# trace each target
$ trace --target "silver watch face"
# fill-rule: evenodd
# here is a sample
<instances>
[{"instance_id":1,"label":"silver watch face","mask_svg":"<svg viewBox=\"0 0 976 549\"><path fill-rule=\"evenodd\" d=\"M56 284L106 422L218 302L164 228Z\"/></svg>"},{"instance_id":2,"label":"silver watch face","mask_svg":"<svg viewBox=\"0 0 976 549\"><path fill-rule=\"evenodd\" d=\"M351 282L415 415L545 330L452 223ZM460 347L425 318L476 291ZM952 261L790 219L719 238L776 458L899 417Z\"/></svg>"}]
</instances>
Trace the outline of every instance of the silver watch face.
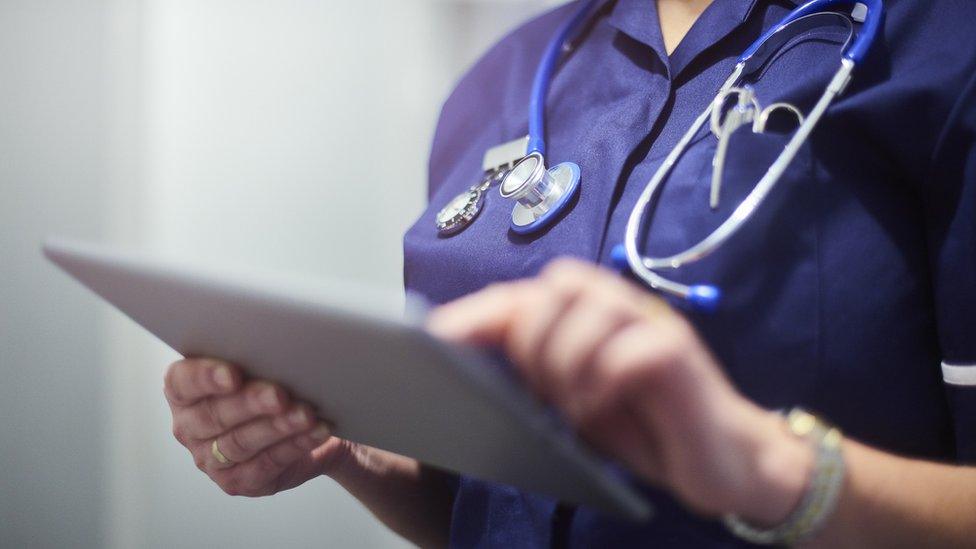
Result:
<instances>
[{"instance_id":1,"label":"silver watch face","mask_svg":"<svg viewBox=\"0 0 976 549\"><path fill-rule=\"evenodd\" d=\"M442 236L452 235L466 228L477 216L481 209L484 198L484 193L481 189L480 183L455 197L442 209L437 214L435 220L437 229Z\"/></svg>"}]
</instances>

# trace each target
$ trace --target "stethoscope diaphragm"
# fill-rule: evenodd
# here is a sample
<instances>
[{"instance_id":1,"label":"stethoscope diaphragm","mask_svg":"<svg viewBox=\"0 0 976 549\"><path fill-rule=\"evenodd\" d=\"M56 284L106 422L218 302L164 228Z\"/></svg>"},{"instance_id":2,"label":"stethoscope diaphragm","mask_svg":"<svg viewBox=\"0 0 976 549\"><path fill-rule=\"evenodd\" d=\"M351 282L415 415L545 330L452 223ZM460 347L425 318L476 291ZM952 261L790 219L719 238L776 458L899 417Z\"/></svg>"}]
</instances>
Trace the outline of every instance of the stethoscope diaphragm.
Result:
<instances>
[{"instance_id":1,"label":"stethoscope diaphragm","mask_svg":"<svg viewBox=\"0 0 976 549\"><path fill-rule=\"evenodd\" d=\"M528 234L543 228L557 218L578 191L580 180L580 168L575 164L567 161L547 170L544 158L540 153L534 152L525 157L514 166L503 179L499 190L502 197L516 200L513 208L511 224L511 230L519 234Z\"/></svg>"}]
</instances>

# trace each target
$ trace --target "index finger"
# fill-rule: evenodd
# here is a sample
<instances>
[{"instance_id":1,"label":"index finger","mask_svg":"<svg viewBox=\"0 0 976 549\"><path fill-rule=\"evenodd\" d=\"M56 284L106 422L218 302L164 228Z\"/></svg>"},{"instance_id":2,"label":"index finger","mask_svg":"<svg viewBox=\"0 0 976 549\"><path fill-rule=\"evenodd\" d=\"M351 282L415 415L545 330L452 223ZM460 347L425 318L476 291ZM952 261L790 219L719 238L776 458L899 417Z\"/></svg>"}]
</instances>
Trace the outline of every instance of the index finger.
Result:
<instances>
[{"instance_id":1,"label":"index finger","mask_svg":"<svg viewBox=\"0 0 976 549\"><path fill-rule=\"evenodd\" d=\"M453 342L488 345L501 343L518 310L520 296L526 291L528 282L519 282L494 284L484 289L437 308L433 310L428 318L426 327L432 334Z\"/></svg>"},{"instance_id":2,"label":"index finger","mask_svg":"<svg viewBox=\"0 0 976 549\"><path fill-rule=\"evenodd\" d=\"M183 359L172 364L166 374L164 384L164 392L169 403L174 406L186 406L191 405L203 398L216 395L228 394L238 389L241 385L242 375L237 367L222 361L211 359Z\"/></svg>"}]
</instances>

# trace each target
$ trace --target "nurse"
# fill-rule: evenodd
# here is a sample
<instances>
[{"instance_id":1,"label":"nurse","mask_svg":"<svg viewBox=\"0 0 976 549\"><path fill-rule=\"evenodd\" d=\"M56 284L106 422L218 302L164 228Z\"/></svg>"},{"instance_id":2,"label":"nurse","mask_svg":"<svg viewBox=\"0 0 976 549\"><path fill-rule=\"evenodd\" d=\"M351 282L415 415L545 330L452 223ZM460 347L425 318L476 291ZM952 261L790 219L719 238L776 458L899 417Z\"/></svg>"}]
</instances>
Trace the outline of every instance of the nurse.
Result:
<instances>
[{"instance_id":1,"label":"nurse","mask_svg":"<svg viewBox=\"0 0 976 549\"><path fill-rule=\"evenodd\" d=\"M575 1L531 21L502 40L470 70L444 105L431 154L429 208L404 237L406 287L444 305L433 312L428 327L440 338L501 349L532 391L552 405L656 504L655 518L640 525L490 483L429 470L410 459L336 439L309 408L269 381L247 379L236 366L213 360L183 360L170 367L165 384L177 438L191 451L198 466L230 495L267 496L325 474L340 483L392 529L420 546L491 547L731 547L767 542L830 547L973 546L976 541L976 191L976 4L962 0L889 0L883 29L845 94L835 102L751 221L711 257L670 274L680 284L707 280L724 289L722 305L710 314L665 300L612 269L612 251L622 240L631 210L648 181L725 80L741 51L797 5L786 0L604 0L569 43L548 95L548 159L578 163L582 175L579 190L550 226L527 235L510 229L513 203L489 188L476 218L452 235L438 231L438 212L481 179L484 151L527 134L526 106L536 63L554 32L580 7ZM653 224L644 228L641 254L656 257L684 250L711 232L752 188L789 139L789 124L783 131L739 132L727 144L721 200L712 209L711 168L718 141L709 131L694 137L660 194ZM753 92L763 105L786 101L808 113L834 72L848 34L826 25L808 29L784 45L754 79Z\"/></svg>"}]
</instances>

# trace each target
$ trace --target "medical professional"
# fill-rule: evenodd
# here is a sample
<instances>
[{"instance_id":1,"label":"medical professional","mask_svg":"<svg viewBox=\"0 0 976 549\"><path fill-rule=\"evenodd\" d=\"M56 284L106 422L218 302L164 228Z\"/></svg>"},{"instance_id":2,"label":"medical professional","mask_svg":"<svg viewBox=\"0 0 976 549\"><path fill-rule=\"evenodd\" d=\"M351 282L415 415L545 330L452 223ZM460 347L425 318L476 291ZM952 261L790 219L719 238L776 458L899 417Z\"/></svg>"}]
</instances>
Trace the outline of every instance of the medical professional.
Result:
<instances>
[{"instance_id":1,"label":"medical professional","mask_svg":"<svg viewBox=\"0 0 976 549\"><path fill-rule=\"evenodd\" d=\"M175 433L209 477L230 494L260 496L286 490L324 473L339 482L391 528L418 545L468 547L732 547L771 543L833 547L976 546L976 278L976 3L966 0L887 0L880 19L877 2L821 2L841 14L796 27L734 93L715 99L743 51L800 5L786 0L601 0L582 16L583 2L572 2L529 22L502 40L465 75L443 108L430 159L429 207L405 236L405 286L442 305L431 314L430 331L449 340L501 349L532 391L551 405L653 502L657 513L647 522L635 523L494 484L431 470L403 457L337 440L306 405L291 401L285 387L246 378L236 366L212 360L180 360L166 374L166 395L173 409ZM840 92L779 172L770 191L737 231L698 261L643 272L648 257L674 256L705 239L738 211L833 83ZM487 150L509 168L538 142L508 158L494 148L539 129L529 106L540 62L553 38L576 16L545 93L544 157L508 172L484 160ZM706 307L655 282L658 275L681 288L706 288ZM849 83L832 80L844 55L858 61ZM720 113L697 131L688 131L711 104ZM755 125L766 106L790 105L770 115L764 127ZM874 23L879 31L867 49L856 44ZM647 209L639 205L653 181L662 181ZM627 239L638 205L637 239Z\"/></svg>"}]
</instances>

